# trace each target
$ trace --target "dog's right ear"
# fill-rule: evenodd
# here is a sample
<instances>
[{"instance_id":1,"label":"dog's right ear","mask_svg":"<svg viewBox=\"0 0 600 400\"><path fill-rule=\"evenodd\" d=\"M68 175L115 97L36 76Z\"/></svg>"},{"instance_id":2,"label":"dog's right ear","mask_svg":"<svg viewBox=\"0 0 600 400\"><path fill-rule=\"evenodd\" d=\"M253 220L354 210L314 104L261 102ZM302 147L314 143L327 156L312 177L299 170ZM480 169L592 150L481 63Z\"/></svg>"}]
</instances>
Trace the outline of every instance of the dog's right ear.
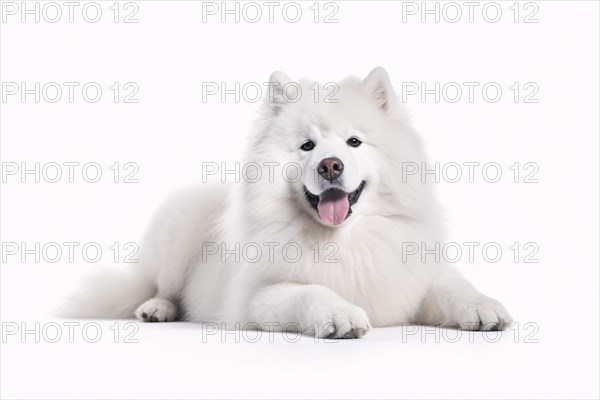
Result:
<instances>
[{"instance_id":1,"label":"dog's right ear","mask_svg":"<svg viewBox=\"0 0 600 400\"><path fill-rule=\"evenodd\" d=\"M266 98L267 100L267 105L274 114L278 114L285 105L290 102L286 96L293 90L287 91L287 84L293 83L292 79L284 73L280 71L276 71L271 74L268 82L265 83L267 94ZM287 92L284 94L284 89Z\"/></svg>"}]
</instances>

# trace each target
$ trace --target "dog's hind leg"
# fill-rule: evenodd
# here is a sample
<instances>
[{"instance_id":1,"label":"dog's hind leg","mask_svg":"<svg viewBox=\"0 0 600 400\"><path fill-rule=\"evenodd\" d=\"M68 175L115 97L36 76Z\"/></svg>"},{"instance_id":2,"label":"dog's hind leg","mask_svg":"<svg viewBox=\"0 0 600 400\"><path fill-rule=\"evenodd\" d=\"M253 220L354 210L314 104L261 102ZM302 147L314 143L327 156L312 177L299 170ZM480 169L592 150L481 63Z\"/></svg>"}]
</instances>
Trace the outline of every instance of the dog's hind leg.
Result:
<instances>
[{"instance_id":1,"label":"dog's hind leg","mask_svg":"<svg viewBox=\"0 0 600 400\"><path fill-rule=\"evenodd\" d=\"M158 271L155 281L157 290L153 297L143 302L135 311L135 316L140 320L146 322L168 322L176 320L178 315L177 300L180 296L184 280L181 278L187 275L186 270L179 270L175 268L163 268ZM178 260L180 264L184 262Z\"/></svg>"},{"instance_id":2,"label":"dog's hind leg","mask_svg":"<svg viewBox=\"0 0 600 400\"><path fill-rule=\"evenodd\" d=\"M167 322L174 321L177 316L177 309L174 303L166 299L158 297L154 297L146 301L138 307L135 313L137 318L145 322Z\"/></svg>"}]
</instances>

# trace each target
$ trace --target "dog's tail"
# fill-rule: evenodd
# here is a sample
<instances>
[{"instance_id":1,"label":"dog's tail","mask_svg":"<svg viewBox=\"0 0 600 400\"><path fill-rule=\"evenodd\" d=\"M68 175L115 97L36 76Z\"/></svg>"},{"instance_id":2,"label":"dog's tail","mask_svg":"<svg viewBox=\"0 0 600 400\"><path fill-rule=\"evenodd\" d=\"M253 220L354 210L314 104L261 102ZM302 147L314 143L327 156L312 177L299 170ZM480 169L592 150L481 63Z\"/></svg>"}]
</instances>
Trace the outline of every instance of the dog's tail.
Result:
<instances>
[{"instance_id":1,"label":"dog's tail","mask_svg":"<svg viewBox=\"0 0 600 400\"><path fill-rule=\"evenodd\" d=\"M145 301L155 296L157 290L155 284L138 271L130 270L107 270L94 274L83 281L79 289L70 297L66 299L56 312L59 316L67 318L84 318L107 319L132 318L137 307Z\"/></svg>"}]
</instances>

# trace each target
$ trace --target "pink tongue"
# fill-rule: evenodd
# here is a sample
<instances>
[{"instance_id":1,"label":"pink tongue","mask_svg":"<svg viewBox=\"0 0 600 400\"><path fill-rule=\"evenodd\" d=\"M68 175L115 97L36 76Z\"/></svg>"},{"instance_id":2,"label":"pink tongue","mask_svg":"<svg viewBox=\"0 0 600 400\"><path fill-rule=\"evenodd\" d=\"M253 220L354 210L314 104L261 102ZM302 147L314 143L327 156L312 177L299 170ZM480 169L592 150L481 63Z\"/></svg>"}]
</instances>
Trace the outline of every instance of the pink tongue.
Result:
<instances>
[{"instance_id":1,"label":"pink tongue","mask_svg":"<svg viewBox=\"0 0 600 400\"><path fill-rule=\"evenodd\" d=\"M338 225L344 222L349 210L349 205L348 196L344 195L343 197L320 199L317 207L319 216L324 223L328 225Z\"/></svg>"}]
</instances>

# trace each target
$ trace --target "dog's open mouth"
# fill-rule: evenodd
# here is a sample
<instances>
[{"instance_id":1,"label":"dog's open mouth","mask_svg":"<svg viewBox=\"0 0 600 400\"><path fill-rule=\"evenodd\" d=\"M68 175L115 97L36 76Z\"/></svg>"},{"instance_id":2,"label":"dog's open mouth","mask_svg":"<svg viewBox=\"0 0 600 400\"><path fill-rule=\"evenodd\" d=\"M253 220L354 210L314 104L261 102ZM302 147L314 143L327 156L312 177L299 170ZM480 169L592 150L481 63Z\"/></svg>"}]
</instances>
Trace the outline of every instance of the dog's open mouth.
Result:
<instances>
[{"instance_id":1,"label":"dog's open mouth","mask_svg":"<svg viewBox=\"0 0 600 400\"><path fill-rule=\"evenodd\" d=\"M354 191L350 193L334 188L326 190L319 195L313 194L304 188L305 195L310 204L318 213L319 217L324 224L329 225L338 225L344 222L352 213L352 207L358 200L367 182L362 181L358 188Z\"/></svg>"}]
</instances>

